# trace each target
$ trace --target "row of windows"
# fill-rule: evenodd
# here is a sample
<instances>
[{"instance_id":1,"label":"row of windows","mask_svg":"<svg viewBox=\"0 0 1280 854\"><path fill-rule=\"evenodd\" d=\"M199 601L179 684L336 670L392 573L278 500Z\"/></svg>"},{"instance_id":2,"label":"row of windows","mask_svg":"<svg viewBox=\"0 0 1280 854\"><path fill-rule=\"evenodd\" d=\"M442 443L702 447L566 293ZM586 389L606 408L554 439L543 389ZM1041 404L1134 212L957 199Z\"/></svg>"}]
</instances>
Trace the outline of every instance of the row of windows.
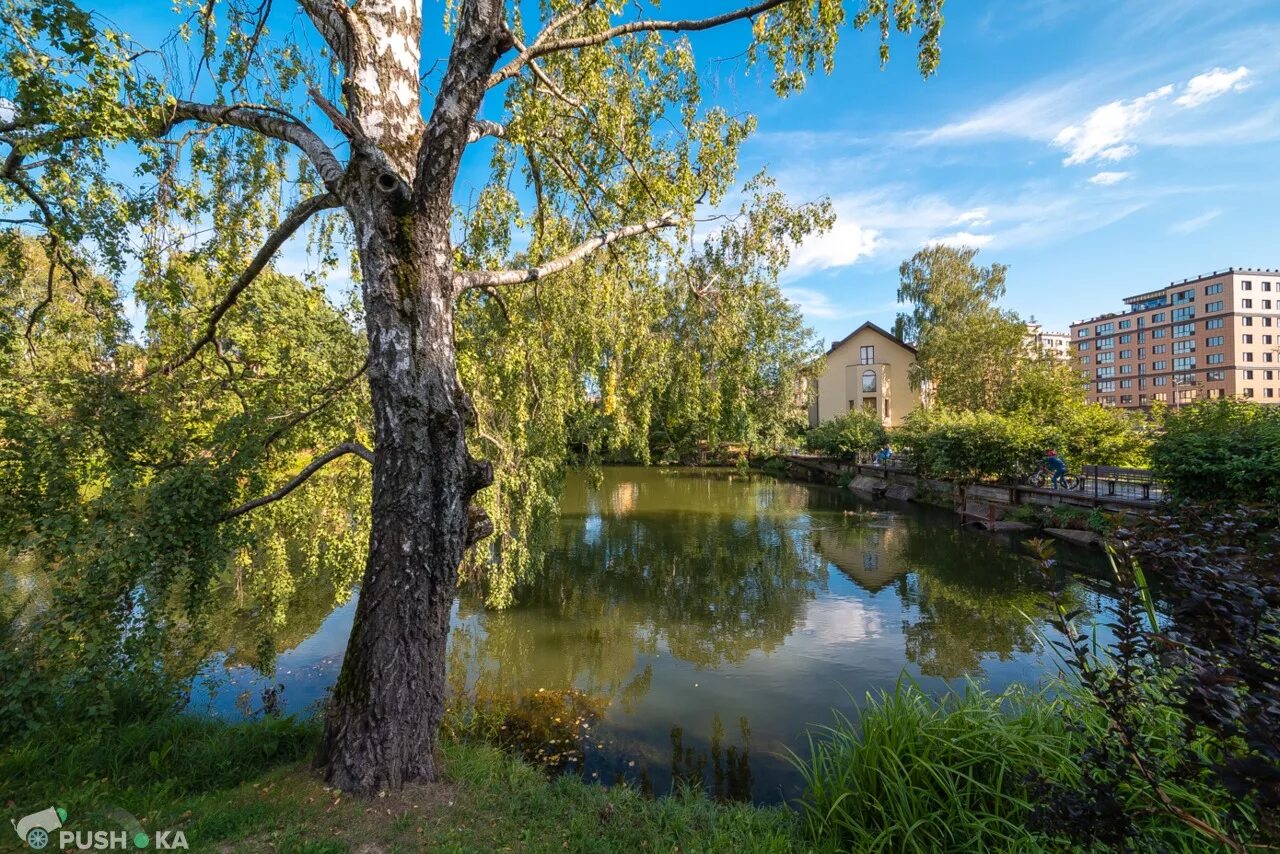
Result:
<instances>
[{"instance_id":1,"label":"row of windows","mask_svg":"<svg viewBox=\"0 0 1280 854\"><path fill-rule=\"evenodd\" d=\"M1241 281L1242 290L1246 291L1250 291L1253 289L1252 285L1253 285L1252 281ZM1261 282L1261 291L1268 292L1272 290L1271 282Z\"/></svg>"},{"instance_id":2,"label":"row of windows","mask_svg":"<svg viewBox=\"0 0 1280 854\"><path fill-rule=\"evenodd\" d=\"M1171 311L1171 321L1178 322L1194 318L1194 306L1188 306ZM1108 322L1094 327L1091 333L1095 336L1107 335L1115 331L1115 322ZM1206 304L1205 309L1206 314L1224 310L1224 301L1218 300ZM1151 316L1151 323L1156 325L1165 321L1165 312L1157 312ZM1223 322L1221 318L1206 320L1206 328L1220 328ZM1090 336L1090 328L1082 327L1076 331L1076 338L1085 338ZM1263 298L1260 302L1260 309L1269 310L1273 308L1273 300ZM1133 319L1119 320L1119 329L1132 329ZM1246 310L1254 307L1252 298L1243 298L1240 306ZM1140 330L1145 326L1144 318L1140 317L1136 321ZM1265 290L1270 290L1270 282L1264 282ZM1217 289L1214 293L1221 293L1221 284L1217 284Z\"/></svg>"}]
</instances>

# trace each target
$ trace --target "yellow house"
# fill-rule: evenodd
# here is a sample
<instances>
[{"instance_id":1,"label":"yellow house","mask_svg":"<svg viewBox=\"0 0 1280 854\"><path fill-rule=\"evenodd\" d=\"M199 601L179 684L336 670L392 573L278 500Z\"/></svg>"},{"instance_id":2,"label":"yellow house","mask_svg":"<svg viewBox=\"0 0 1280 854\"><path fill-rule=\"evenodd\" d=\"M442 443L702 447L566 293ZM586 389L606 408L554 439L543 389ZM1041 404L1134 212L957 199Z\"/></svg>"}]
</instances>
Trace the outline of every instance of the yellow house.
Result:
<instances>
[{"instance_id":1,"label":"yellow house","mask_svg":"<svg viewBox=\"0 0 1280 854\"><path fill-rule=\"evenodd\" d=\"M855 408L877 413L886 427L900 426L907 415L924 401L923 391L912 387L909 372L916 359L916 350L887 331L868 321L832 346L824 357L824 367L817 380L817 387L810 406L809 421L811 427L845 414Z\"/></svg>"}]
</instances>

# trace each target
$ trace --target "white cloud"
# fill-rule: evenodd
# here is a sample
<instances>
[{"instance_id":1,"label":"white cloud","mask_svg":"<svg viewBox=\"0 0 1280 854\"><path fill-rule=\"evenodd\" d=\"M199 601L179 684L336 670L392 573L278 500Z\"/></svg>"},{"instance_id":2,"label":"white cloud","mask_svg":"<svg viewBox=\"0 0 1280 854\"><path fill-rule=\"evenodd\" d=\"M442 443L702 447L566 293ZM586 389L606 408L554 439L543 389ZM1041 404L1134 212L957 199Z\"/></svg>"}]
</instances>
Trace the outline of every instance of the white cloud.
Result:
<instances>
[{"instance_id":1,"label":"white cloud","mask_svg":"<svg viewBox=\"0 0 1280 854\"><path fill-rule=\"evenodd\" d=\"M1195 108L1226 93L1247 88L1251 82L1247 80L1251 71L1245 66L1240 66L1234 70L1218 67L1194 77L1187 83L1183 93L1174 101L1177 105L1186 108Z\"/></svg>"},{"instance_id":2,"label":"white cloud","mask_svg":"<svg viewBox=\"0 0 1280 854\"><path fill-rule=\"evenodd\" d=\"M830 231L810 238L793 250L789 272L796 274L852 265L861 259L870 256L878 247L881 241L880 232L875 229L863 226L857 222L838 217L836 223Z\"/></svg>"},{"instance_id":3,"label":"white cloud","mask_svg":"<svg viewBox=\"0 0 1280 854\"><path fill-rule=\"evenodd\" d=\"M825 294L809 288L789 287L782 289L783 296L797 307L806 318L817 319L833 319L845 316L848 312L832 303L829 297Z\"/></svg>"},{"instance_id":4,"label":"white cloud","mask_svg":"<svg viewBox=\"0 0 1280 854\"><path fill-rule=\"evenodd\" d=\"M987 208L977 208L963 212L954 220L953 225L964 225L974 227L982 227L990 224L989 214Z\"/></svg>"},{"instance_id":5,"label":"white cloud","mask_svg":"<svg viewBox=\"0 0 1280 854\"><path fill-rule=\"evenodd\" d=\"M1110 186L1125 180L1131 176L1131 173L1126 171L1100 171L1089 179L1089 183L1101 186Z\"/></svg>"},{"instance_id":6,"label":"white cloud","mask_svg":"<svg viewBox=\"0 0 1280 854\"><path fill-rule=\"evenodd\" d=\"M1174 224L1170 229L1171 233L1188 234L1197 231L1205 227L1209 223L1221 215L1222 210L1210 210L1198 216Z\"/></svg>"},{"instance_id":7,"label":"white cloud","mask_svg":"<svg viewBox=\"0 0 1280 854\"><path fill-rule=\"evenodd\" d=\"M994 238L992 234L981 234L964 231L935 237L930 239L927 243L956 247L966 246L970 247L981 248L991 243Z\"/></svg>"},{"instance_id":8,"label":"white cloud","mask_svg":"<svg viewBox=\"0 0 1280 854\"><path fill-rule=\"evenodd\" d=\"M1063 161L1064 165L1078 165L1092 160L1117 161L1131 156L1138 150L1130 141L1136 129L1149 119L1156 105L1174 92L1174 86L1169 84L1129 101L1117 100L1094 109L1080 124L1066 126L1053 139L1054 145L1067 151L1067 156Z\"/></svg>"}]
</instances>

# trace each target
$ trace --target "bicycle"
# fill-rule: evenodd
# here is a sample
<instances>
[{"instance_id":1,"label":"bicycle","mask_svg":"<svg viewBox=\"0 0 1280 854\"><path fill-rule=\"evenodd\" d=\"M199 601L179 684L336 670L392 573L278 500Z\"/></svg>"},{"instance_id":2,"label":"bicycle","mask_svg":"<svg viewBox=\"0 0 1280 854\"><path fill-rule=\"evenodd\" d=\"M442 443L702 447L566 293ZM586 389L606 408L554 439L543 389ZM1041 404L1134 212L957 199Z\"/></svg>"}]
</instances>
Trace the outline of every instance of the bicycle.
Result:
<instances>
[{"instance_id":1,"label":"bicycle","mask_svg":"<svg viewBox=\"0 0 1280 854\"><path fill-rule=\"evenodd\" d=\"M1053 488L1053 477L1046 467L1042 466L1033 474L1027 478L1027 484L1034 487L1041 488ZM1067 474L1064 477L1067 491L1075 491L1080 488L1080 479L1077 475Z\"/></svg>"}]
</instances>

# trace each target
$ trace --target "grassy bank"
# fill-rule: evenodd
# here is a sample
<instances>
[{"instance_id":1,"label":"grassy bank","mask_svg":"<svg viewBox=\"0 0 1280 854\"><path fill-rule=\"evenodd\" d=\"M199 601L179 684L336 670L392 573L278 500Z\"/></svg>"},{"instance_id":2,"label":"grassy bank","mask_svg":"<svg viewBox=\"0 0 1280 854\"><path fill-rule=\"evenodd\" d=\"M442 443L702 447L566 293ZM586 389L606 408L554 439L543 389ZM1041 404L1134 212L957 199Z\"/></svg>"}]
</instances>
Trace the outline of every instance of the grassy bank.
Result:
<instances>
[{"instance_id":1,"label":"grassy bank","mask_svg":"<svg viewBox=\"0 0 1280 854\"><path fill-rule=\"evenodd\" d=\"M308 763L317 735L315 725L275 719L234 725L178 717L96 733L48 733L0 753L0 779L10 819L53 805L65 807L70 815L69 830L120 829L112 807L132 813L148 832L181 829L193 851L322 853L440 851L788 851L802 848L798 816L788 809L715 804L701 795L648 799L633 791L585 784L575 779L548 780L542 773L494 747L454 742L444 746L446 780L375 798L351 798L326 789ZM0 850L27 850L6 827Z\"/></svg>"},{"instance_id":2,"label":"grassy bank","mask_svg":"<svg viewBox=\"0 0 1280 854\"><path fill-rule=\"evenodd\" d=\"M550 780L542 771L497 747L453 735L443 744L444 780L370 798L350 797L327 788L309 763L319 733L316 723L269 719L233 724L176 716L109 729L49 729L0 751L0 796L11 819L56 805L70 814L67 830L120 830L122 810L136 818L147 832L182 830L192 851L296 852L525 851L639 852L801 851L934 852L1071 850L1070 846L1036 831L1032 817L1038 798L1032 779L1071 785L1081 782L1080 754L1106 722L1069 692L1054 696L1015 688L996 696L974 688L937 700L905 681L897 690L869 701L857 718L837 716L832 726L814 729L802 768L808 789L794 808L715 803L699 792L654 799L627 788L606 789L569 776ZM1156 808L1140 788L1116 790L1143 841L1167 851L1213 850L1204 837ZM1225 804L1200 798L1207 790L1190 780L1165 785L1174 800L1212 822ZM1143 739L1173 745L1177 720L1154 719L1144 728ZM0 834L0 850L28 850L8 831Z\"/></svg>"}]
</instances>

